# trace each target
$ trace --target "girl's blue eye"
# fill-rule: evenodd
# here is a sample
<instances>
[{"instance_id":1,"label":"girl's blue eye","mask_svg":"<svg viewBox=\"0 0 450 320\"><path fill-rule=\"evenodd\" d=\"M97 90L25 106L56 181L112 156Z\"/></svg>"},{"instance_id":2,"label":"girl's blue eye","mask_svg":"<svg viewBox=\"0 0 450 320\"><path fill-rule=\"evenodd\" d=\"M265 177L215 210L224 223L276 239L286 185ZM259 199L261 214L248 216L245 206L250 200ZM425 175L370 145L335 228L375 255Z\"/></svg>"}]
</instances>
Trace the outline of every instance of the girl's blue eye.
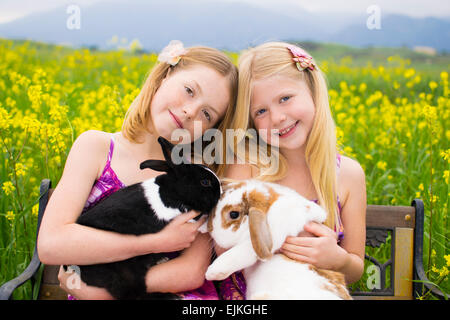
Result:
<instances>
[{"instance_id":1,"label":"girl's blue eye","mask_svg":"<svg viewBox=\"0 0 450 320\"><path fill-rule=\"evenodd\" d=\"M258 116L262 115L266 110L267 109L260 109L256 111L255 115Z\"/></svg>"},{"instance_id":2,"label":"girl's blue eye","mask_svg":"<svg viewBox=\"0 0 450 320\"><path fill-rule=\"evenodd\" d=\"M284 96L286 97L282 97L280 100L280 102L286 102L287 101L292 97L288 96Z\"/></svg>"},{"instance_id":3,"label":"girl's blue eye","mask_svg":"<svg viewBox=\"0 0 450 320\"><path fill-rule=\"evenodd\" d=\"M209 121L211 121L211 117L207 110L202 110L203 114L204 112L205 118Z\"/></svg>"},{"instance_id":4,"label":"girl's blue eye","mask_svg":"<svg viewBox=\"0 0 450 320\"><path fill-rule=\"evenodd\" d=\"M185 85L185 90L189 95L193 96L193 92L194 93L192 89L186 86Z\"/></svg>"}]
</instances>

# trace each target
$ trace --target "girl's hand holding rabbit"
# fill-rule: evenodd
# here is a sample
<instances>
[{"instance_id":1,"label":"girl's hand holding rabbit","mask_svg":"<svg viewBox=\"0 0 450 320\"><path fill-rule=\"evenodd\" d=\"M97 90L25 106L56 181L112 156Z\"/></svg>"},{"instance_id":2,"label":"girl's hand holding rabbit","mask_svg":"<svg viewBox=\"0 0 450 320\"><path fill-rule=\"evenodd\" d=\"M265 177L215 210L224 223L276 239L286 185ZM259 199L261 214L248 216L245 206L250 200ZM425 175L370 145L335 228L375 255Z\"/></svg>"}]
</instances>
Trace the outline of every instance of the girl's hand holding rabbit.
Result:
<instances>
[{"instance_id":1,"label":"girl's hand holding rabbit","mask_svg":"<svg viewBox=\"0 0 450 320\"><path fill-rule=\"evenodd\" d=\"M311 264L318 268L337 271L340 271L347 262L347 252L337 244L337 233L325 225L314 222L310 222L304 226L305 232L301 232L297 237L288 236L280 250L282 253L292 259L302 262Z\"/></svg>"},{"instance_id":2,"label":"girl's hand holding rabbit","mask_svg":"<svg viewBox=\"0 0 450 320\"><path fill-rule=\"evenodd\" d=\"M158 252L170 252L182 250L191 246L192 242L195 240L198 233L198 229L206 220L206 216L201 218L195 222L188 222L200 214L196 211L192 210L190 212L180 215L172 220L168 225L157 234L159 237L158 245L155 249L155 244L152 246L155 253Z\"/></svg>"}]
</instances>

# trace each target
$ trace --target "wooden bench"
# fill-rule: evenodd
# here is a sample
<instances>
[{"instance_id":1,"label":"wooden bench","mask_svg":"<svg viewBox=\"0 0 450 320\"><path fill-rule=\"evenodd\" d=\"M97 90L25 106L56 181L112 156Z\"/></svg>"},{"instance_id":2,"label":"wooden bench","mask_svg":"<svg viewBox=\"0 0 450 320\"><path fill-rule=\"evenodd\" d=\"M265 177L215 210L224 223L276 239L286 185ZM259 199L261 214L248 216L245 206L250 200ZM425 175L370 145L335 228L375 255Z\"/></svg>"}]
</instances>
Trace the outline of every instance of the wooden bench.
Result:
<instances>
[{"instance_id":1,"label":"wooden bench","mask_svg":"<svg viewBox=\"0 0 450 320\"><path fill-rule=\"evenodd\" d=\"M425 291L431 290L436 297L443 298L443 293L429 283L415 282L410 280L418 280L427 281L423 266L424 205L420 199L414 199L410 207L404 206L392 206L368 205L366 219L367 224L366 235L366 246L375 248L382 245L391 247L386 249L390 254L386 262L380 261L366 253L366 261L374 266L370 268L371 274L366 280L371 291L362 291L360 287L353 290L352 295L354 299L414 299L422 295ZM0 287L0 300L7 300L11 298L13 291L30 279L34 285L40 286L38 299L49 300L67 299L67 294L60 288L57 277L59 266L44 265L41 281L35 281L41 265L35 246L33 258L23 273L16 278L7 282ZM50 180L46 179L41 181L37 233L47 204L52 192Z\"/></svg>"}]
</instances>

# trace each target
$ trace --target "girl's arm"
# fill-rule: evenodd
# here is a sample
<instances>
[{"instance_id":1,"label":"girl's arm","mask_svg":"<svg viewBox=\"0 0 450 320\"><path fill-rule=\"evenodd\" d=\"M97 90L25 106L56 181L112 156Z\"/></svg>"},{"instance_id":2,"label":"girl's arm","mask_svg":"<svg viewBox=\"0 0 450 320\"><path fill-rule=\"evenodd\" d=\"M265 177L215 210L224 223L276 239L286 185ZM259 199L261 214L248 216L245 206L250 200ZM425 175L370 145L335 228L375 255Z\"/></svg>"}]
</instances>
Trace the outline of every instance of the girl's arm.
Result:
<instances>
[{"instance_id":1,"label":"girl's arm","mask_svg":"<svg viewBox=\"0 0 450 320\"><path fill-rule=\"evenodd\" d=\"M364 172L358 162L349 158L343 157L342 167L346 173L342 178L341 184L348 190L348 196L346 200L342 205L342 209L341 216L344 227L344 239L342 239L340 245L348 252L348 258L338 271L340 271L345 274L347 283L352 283L358 281L361 277L364 270L364 257L366 238L366 210L367 206L366 187L366 182Z\"/></svg>"},{"instance_id":2,"label":"girl's arm","mask_svg":"<svg viewBox=\"0 0 450 320\"><path fill-rule=\"evenodd\" d=\"M41 224L37 243L40 260L45 264L58 265L81 265L103 263L118 261L153 252L167 252L184 249L189 246L194 239L197 232L190 223L173 223L178 225L156 234L138 236L121 234L92 228L77 224L76 220L82 211L95 180L101 173L105 164L109 146L110 135L99 131L87 131L79 136L75 142L68 156L62 177L51 197Z\"/></svg>"},{"instance_id":3,"label":"girl's arm","mask_svg":"<svg viewBox=\"0 0 450 320\"><path fill-rule=\"evenodd\" d=\"M347 283L352 283L358 280L362 275L364 268L365 232L366 192L364 172L357 162L346 157L342 157L341 172L340 178L342 190L347 190L345 199L342 203L341 217L344 228L344 238L338 246L337 241L337 237L335 232L324 225L313 223L307 224L305 228L306 233L313 236L288 237L282 247L281 252L293 259L303 262L309 263L319 268L338 271L345 275Z\"/></svg>"},{"instance_id":4,"label":"girl's arm","mask_svg":"<svg viewBox=\"0 0 450 320\"><path fill-rule=\"evenodd\" d=\"M189 248L185 249L180 256L169 261L152 267L147 273L146 278L147 292L169 292L176 293L195 289L201 286L205 279L204 277L206 270L210 263L212 246L210 238L208 234L199 234ZM110 300L115 298L105 289L87 285L76 274L65 272L61 266L58 276L59 281L62 288L77 299L86 300ZM67 283L73 283L73 277L78 277L76 282L80 285L77 287L73 285L69 287ZM194 224L196 229L205 221L201 219ZM188 215L192 218L190 213L183 215L184 219Z\"/></svg>"},{"instance_id":5,"label":"girl's arm","mask_svg":"<svg viewBox=\"0 0 450 320\"><path fill-rule=\"evenodd\" d=\"M347 174L342 177L342 184L349 190L347 199L343 204L341 216L344 227L344 237L341 241L340 246L345 249L348 254L348 258L345 263L341 266L340 271L346 275L346 279L348 283L352 283L358 281L362 275L364 268L365 243L366 237L366 211L367 205L365 175L359 163L346 157L347 161L343 161L343 167Z\"/></svg>"}]
</instances>

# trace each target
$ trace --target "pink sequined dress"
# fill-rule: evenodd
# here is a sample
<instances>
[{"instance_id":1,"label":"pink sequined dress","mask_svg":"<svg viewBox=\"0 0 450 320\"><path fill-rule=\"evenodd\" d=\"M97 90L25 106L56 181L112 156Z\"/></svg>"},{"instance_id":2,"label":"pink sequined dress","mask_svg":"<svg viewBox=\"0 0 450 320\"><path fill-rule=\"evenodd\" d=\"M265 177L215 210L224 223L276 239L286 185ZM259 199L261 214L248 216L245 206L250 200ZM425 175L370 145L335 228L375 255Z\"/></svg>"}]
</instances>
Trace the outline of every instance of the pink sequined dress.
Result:
<instances>
[{"instance_id":1,"label":"pink sequined dress","mask_svg":"<svg viewBox=\"0 0 450 320\"><path fill-rule=\"evenodd\" d=\"M111 139L110 146L105 167L101 175L94 184L84 208L83 212L90 208L103 199L113 193L126 186L125 184L121 182L114 171L111 166L111 161L114 149L114 138L112 134ZM205 280L202 286L194 290L186 292L179 293L180 298L186 300L218 300L218 295L213 282ZM76 300L73 296L69 295L68 300Z\"/></svg>"}]
</instances>

